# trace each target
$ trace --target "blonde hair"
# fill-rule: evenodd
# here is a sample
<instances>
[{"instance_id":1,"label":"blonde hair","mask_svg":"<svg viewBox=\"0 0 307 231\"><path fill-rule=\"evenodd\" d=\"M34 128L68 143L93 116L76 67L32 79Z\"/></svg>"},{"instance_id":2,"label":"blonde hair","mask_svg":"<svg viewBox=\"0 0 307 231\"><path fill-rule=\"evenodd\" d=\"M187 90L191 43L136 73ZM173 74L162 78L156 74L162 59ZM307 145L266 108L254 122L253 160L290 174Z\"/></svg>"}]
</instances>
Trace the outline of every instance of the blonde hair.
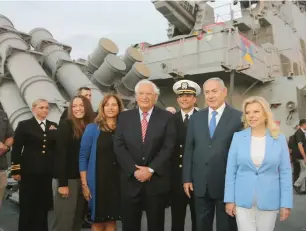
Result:
<instances>
[{"instance_id":1,"label":"blonde hair","mask_svg":"<svg viewBox=\"0 0 307 231\"><path fill-rule=\"evenodd\" d=\"M249 126L246 119L246 109L247 105L254 103L259 103L262 107L264 111L264 113L266 117L265 123L266 127L269 131L271 136L275 139L277 139L280 133L280 131L279 127L275 122L274 117L269 104L263 97L255 96L253 96L248 98L243 102L242 109L243 113L242 117L242 121L244 125L244 128L248 128Z\"/></svg>"},{"instance_id":2,"label":"blonde hair","mask_svg":"<svg viewBox=\"0 0 307 231\"><path fill-rule=\"evenodd\" d=\"M37 99L32 102L32 108L35 108L39 103L43 102L47 102L49 105L49 102L45 99L39 98L41 99Z\"/></svg>"}]
</instances>

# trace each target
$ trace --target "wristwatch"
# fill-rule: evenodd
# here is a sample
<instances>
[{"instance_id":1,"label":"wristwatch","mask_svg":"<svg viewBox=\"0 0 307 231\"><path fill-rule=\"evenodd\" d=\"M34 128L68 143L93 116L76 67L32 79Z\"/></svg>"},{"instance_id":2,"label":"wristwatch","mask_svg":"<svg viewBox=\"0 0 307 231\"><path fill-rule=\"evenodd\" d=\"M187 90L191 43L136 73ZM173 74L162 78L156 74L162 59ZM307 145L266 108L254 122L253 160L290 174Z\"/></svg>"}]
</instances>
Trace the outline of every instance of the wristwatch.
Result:
<instances>
[{"instance_id":1,"label":"wristwatch","mask_svg":"<svg viewBox=\"0 0 307 231\"><path fill-rule=\"evenodd\" d=\"M152 168L148 168L149 172L154 173L154 170Z\"/></svg>"},{"instance_id":2,"label":"wristwatch","mask_svg":"<svg viewBox=\"0 0 307 231\"><path fill-rule=\"evenodd\" d=\"M7 148L7 152L8 150L9 152L10 148L8 145L4 144Z\"/></svg>"}]
</instances>

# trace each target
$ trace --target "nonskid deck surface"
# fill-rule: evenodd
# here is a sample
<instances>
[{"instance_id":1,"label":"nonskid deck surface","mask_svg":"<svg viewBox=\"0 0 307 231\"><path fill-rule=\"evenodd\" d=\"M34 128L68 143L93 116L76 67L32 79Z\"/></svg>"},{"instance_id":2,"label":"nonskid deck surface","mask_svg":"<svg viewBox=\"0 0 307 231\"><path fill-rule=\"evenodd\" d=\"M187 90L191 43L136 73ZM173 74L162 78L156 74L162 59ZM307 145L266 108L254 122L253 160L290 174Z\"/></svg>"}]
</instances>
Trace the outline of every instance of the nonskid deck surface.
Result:
<instances>
[{"instance_id":1,"label":"nonskid deck surface","mask_svg":"<svg viewBox=\"0 0 307 231\"><path fill-rule=\"evenodd\" d=\"M277 221L275 231L300 231L305 230L306 224L306 195L298 195L294 194L294 208L290 217L288 221L282 222ZM0 210L0 231L17 231L18 223L18 219L19 213L18 207L19 206L8 200L5 200L1 209ZM171 231L171 221L170 208L166 209L165 231ZM189 213L188 211L187 216L187 222L185 231L190 231L191 227ZM144 213L142 224L142 231L147 231L146 224L146 217ZM53 215L51 212L49 215L49 223L51 224L53 219ZM120 222L118 225L118 231L122 231ZM81 231L88 231L91 229L84 229Z\"/></svg>"}]
</instances>

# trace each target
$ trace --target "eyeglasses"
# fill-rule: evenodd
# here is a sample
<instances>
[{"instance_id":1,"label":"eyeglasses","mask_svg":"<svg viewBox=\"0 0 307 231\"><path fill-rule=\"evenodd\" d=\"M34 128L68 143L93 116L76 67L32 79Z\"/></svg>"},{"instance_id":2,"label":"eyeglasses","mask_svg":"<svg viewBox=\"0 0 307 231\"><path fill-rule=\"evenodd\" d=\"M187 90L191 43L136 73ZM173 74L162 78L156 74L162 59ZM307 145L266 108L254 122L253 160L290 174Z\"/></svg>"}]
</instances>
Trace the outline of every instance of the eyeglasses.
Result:
<instances>
[{"instance_id":1,"label":"eyeglasses","mask_svg":"<svg viewBox=\"0 0 307 231\"><path fill-rule=\"evenodd\" d=\"M138 92L137 95L139 96L143 96L150 97L154 95L154 93L150 92L145 92L147 93L143 92Z\"/></svg>"}]
</instances>

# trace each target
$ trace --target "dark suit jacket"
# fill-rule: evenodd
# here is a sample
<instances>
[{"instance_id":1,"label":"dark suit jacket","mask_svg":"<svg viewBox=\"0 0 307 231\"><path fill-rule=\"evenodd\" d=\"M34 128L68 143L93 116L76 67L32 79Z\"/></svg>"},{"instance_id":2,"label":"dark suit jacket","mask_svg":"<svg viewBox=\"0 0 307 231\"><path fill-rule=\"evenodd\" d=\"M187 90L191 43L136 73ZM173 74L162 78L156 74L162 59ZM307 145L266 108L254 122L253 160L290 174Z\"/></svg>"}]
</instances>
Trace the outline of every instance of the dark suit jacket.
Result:
<instances>
[{"instance_id":1,"label":"dark suit jacket","mask_svg":"<svg viewBox=\"0 0 307 231\"><path fill-rule=\"evenodd\" d=\"M12 174L45 174L52 174L53 170L53 156L55 152L56 142L56 130L51 130L49 129L52 124L57 128L57 124L46 119L46 128L44 132L34 117L30 119L26 120L19 122L19 123L15 131L14 142L12 149L11 157L12 161Z\"/></svg>"},{"instance_id":2,"label":"dark suit jacket","mask_svg":"<svg viewBox=\"0 0 307 231\"><path fill-rule=\"evenodd\" d=\"M207 108L192 115L189 122L184 155L183 172L183 183L192 182L194 189L194 195L198 197L204 197L207 189L212 199L223 199L224 195L224 189L226 168L228 153L234 132L239 131L242 127L241 117L243 113L227 105L226 106L217 126L214 134L212 138L210 136L208 122L208 117L209 109Z\"/></svg>"},{"instance_id":3,"label":"dark suit jacket","mask_svg":"<svg viewBox=\"0 0 307 231\"><path fill-rule=\"evenodd\" d=\"M60 123L62 120L66 120L68 116L68 108L65 108L60 118Z\"/></svg>"},{"instance_id":4,"label":"dark suit jacket","mask_svg":"<svg viewBox=\"0 0 307 231\"><path fill-rule=\"evenodd\" d=\"M293 149L292 153L294 158L297 159L303 159L303 157L300 152L298 146L299 143L302 143L303 147L306 153L306 137L304 133L301 129L300 127L294 134L294 140Z\"/></svg>"},{"instance_id":5,"label":"dark suit jacket","mask_svg":"<svg viewBox=\"0 0 307 231\"><path fill-rule=\"evenodd\" d=\"M171 159L172 167L172 177L171 182L172 190L176 192L179 190L183 191L182 180L182 173L183 159L184 151L186 136L187 131L184 125L181 110L180 111L174 114L172 118L173 121L175 126L176 134L176 141L174 150L172 154L172 161ZM195 108L193 114L197 112Z\"/></svg>"},{"instance_id":6,"label":"dark suit jacket","mask_svg":"<svg viewBox=\"0 0 307 231\"><path fill-rule=\"evenodd\" d=\"M122 188L124 195L135 196L140 192L142 185L145 187L145 191L147 195L152 195L168 193L170 188L170 181L171 153L172 153L175 141L175 133L173 124L170 119L172 116L171 112L154 107L153 111L150 117L144 143L142 142L141 127L141 123L139 109L135 109L123 112L119 116L114 142L114 148L119 164L122 169L121 176ZM134 173L136 169L135 165L146 166L152 168L155 172L149 182L142 183L136 180L134 176Z\"/></svg>"},{"instance_id":7,"label":"dark suit jacket","mask_svg":"<svg viewBox=\"0 0 307 231\"><path fill-rule=\"evenodd\" d=\"M71 120L65 119L60 121L57 133L56 148L56 153L54 153L54 178L58 179L59 187L68 186L68 179L80 179L79 164L79 155L80 149L81 137L78 139L73 136L73 125Z\"/></svg>"}]
</instances>

